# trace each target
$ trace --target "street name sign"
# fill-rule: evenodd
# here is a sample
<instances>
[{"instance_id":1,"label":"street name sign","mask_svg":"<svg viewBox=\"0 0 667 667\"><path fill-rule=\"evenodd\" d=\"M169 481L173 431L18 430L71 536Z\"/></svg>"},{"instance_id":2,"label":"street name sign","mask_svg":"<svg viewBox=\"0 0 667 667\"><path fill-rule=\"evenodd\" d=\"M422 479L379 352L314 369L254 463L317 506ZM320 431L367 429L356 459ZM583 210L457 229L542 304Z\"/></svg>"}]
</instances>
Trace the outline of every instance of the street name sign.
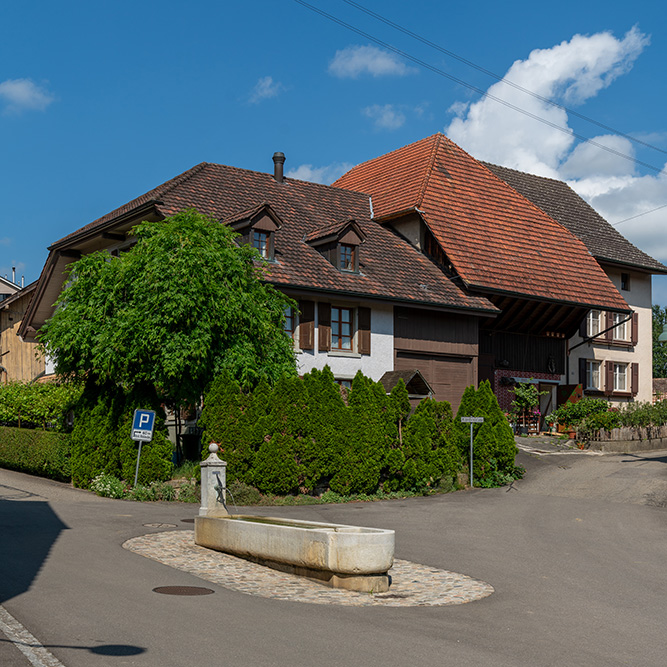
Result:
<instances>
[{"instance_id":1,"label":"street name sign","mask_svg":"<svg viewBox=\"0 0 667 667\"><path fill-rule=\"evenodd\" d=\"M133 419L131 439L136 441L143 442L149 442L152 440L155 422L155 411L151 410L135 409Z\"/></svg>"}]
</instances>

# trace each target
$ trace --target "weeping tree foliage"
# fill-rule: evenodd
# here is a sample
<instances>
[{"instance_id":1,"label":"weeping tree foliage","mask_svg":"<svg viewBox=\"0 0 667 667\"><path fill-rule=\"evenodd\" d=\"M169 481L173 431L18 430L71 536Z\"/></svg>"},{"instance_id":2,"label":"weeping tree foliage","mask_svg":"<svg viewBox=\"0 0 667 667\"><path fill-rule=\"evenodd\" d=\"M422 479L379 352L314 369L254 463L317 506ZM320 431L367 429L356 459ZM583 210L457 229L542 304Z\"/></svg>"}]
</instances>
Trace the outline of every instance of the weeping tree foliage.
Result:
<instances>
[{"instance_id":1,"label":"weeping tree foliage","mask_svg":"<svg viewBox=\"0 0 667 667\"><path fill-rule=\"evenodd\" d=\"M191 209L159 222L143 222L133 230L138 243L115 259L103 251L86 255L70 266L68 282L57 302L54 315L41 330L40 341L46 353L55 360L57 373L84 378L101 386L111 382L127 392L138 386L154 387L158 395L180 404L195 403L213 378L226 372L244 387L252 387L263 378L272 383L283 375L296 375L292 341L283 333L284 307L295 304L264 281L258 252L246 245L236 245L234 231Z\"/></svg>"}]
</instances>

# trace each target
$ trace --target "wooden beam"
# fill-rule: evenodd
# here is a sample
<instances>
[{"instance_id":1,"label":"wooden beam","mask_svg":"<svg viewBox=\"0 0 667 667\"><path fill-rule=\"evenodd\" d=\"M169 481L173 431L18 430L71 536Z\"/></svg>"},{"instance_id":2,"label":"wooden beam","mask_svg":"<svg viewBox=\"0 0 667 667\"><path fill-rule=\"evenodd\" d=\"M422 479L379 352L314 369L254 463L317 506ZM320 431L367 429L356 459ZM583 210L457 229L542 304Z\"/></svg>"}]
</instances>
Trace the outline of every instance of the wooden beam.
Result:
<instances>
[{"instance_id":1,"label":"wooden beam","mask_svg":"<svg viewBox=\"0 0 667 667\"><path fill-rule=\"evenodd\" d=\"M126 239L126 235L124 234L115 233L109 232L103 232L102 234L102 238L108 240L118 241L122 242Z\"/></svg>"}]
</instances>

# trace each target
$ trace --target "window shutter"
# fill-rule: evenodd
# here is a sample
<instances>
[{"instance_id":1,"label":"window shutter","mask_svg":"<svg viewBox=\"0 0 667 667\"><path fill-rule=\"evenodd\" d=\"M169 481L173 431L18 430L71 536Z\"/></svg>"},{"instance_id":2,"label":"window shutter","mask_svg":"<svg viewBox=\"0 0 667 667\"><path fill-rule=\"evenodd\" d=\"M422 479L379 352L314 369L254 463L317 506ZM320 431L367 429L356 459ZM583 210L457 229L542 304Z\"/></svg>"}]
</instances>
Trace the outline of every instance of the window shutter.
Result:
<instances>
[{"instance_id":1,"label":"window shutter","mask_svg":"<svg viewBox=\"0 0 667 667\"><path fill-rule=\"evenodd\" d=\"M358 318L358 352L363 355L371 355L371 309L366 307L359 307L357 312Z\"/></svg>"},{"instance_id":2,"label":"window shutter","mask_svg":"<svg viewBox=\"0 0 667 667\"><path fill-rule=\"evenodd\" d=\"M631 326L631 342L632 346L636 346L638 341L638 314L634 311L632 315Z\"/></svg>"},{"instance_id":3,"label":"window shutter","mask_svg":"<svg viewBox=\"0 0 667 667\"><path fill-rule=\"evenodd\" d=\"M613 326L613 315L609 312L604 312L601 318L601 330L608 329ZM611 341L613 336L614 329L607 331L602 335L598 337L598 340L603 341Z\"/></svg>"},{"instance_id":4,"label":"window shutter","mask_svg":"<svg viewBox=\"0 0 667 667\"><path fill-rule=\"evenodd\" d=\"M578 382L581 384L583 389L586 389L587 385L586 378L586 372L587 360L583 358L579 358L579 377Z\"/></svg>"},{"instance_id":5,"label":"window shutter","mask_svg":"<svg viewBox=\"0 0 667 667\"><path fill-rule=\"evenodd\" d=\"M639 382L639 365L636 363L631 363L631 392L633 396L636 396L638 392Z\"/></svg>"},{"instance_id":6,"label":"window shutter","mask_svg":"<svg viewBox=\"0 0 667 667\"><path fill-rule=\"evenodd\" d=\"M331 347L331 305L327 303L319 303L318 304L318 351L329 351Z\"/></svg>"},{"instance_id":7,"label":"window shutter","mask_svg":"<svg viewBox=\"0 0 667 667\"><path fill-rule=\"evenodd\" d=\"M314 350L314 301L302 300L298 302L300 314L299 319L299 337L298 344L300 349L305 350Z\"/></svg>"},{"instance_id":8,"label":"window shutter","mask_svg":"<svg viewBox=\"0 0 667 667\"><path fill-rule=\"evenodd\" d=\"M614 382L613 371L614 365L612 361L605 361L604 364L605 374L604 381L604 393L609 395L613 392L614 386Z\"/></svg>"},{"instance_id":9,"label":"window shutter","mask_svg":"<svg viewBox=\"0 0 667 667\"><path fill-rule=\"evenodd\" d=\"M582 338L586 338L588 333L587 328L588 319L588 315L587 313L580 325L579 330L579 334Z\"/></svg>"}]
</instances>

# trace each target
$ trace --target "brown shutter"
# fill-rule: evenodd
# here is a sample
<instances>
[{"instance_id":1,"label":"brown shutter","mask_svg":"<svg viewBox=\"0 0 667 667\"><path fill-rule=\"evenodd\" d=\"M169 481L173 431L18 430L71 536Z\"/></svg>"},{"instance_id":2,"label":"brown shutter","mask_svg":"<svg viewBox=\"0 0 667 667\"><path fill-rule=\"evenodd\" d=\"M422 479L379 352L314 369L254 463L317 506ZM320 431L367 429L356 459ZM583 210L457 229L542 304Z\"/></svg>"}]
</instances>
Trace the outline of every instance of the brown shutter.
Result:
<instances>
[{"instance_id":1,"label":"brown shutter","mask_svg":"<svg viewBox=\"0 0 667 667\"><path fill-rule=\"evenodd\" d=\"M611 361L604 361L604 393L609 395L613 392L614 388L614 382L613 373L614 363Z\"/></svg>"},{"instance_id":2,"label":"brown shutter","mask_svg":"<svg viewBox=\"0 0 667 667\"><path fill-rule=\"evenodd\" d=\"M631 363L631 392L633 396L637 395L638 391L639 383L639 365L636 363Z\"/></svg>"},{"instance_id":3,"label":"brown shutter","mask_svg":"<svg viewBox=\"0 0 667 667\"><path fill-rule=\"evenodd\" d=\"M587 327L588 315L587 313L580 325L579 330L579 334L582 338L586 338L587 336Z\"/></svg>"},{"instance_id":4,"label":"brown shutter","mask_svg":"<svg viewBox=\"0 0 667 667\"><path fill-rule=\"evenodd\" d=\"M631 342L632 346L636 346L638 341L638 314L634 311L632 315L631 326Z\"/></svg>"},{"instance_id":5,"label":"brown shutter","mask_svg":"<svg viewBox=\"0 0 667 667\"><path fill-rule=\"evenodd\" d=\"M613 317L612 313L608 312L603 312L601 319L601 330L608 329L613 326ZM602 335L597 337L599 341L611 341L613 336L614 332L613 330L609 330Z\"/></svg>"},{"instance_id":6,"label":"brown shutter","mask_svg":"<svg viewBox=\"0 0 667 667\"><path fill-rule=\"evenodd\" d=\"M371 355L371 309L366 307L359 307L357 312L358 314L358 352L363 355Z\"/></svg>"},{"instance_id":7,"label":"brown shutter","mask_svg":"<svg viewBox=\"0 0 667 667\"><path fill-rule=\"evenodd\" d=\"M299 300L299 307L300 314L299 319L299 337L298 344L301 350L314 350L314 302L307 300Z\"/></svg>"},{"instance_id":8,"label":"brown shutter","mask_svg":"<svg viewBox=\"0 0 667 667\"><path fill-rule=\"evenodd\" d=\"M331 347L331 304L319 302L318 305L318 351L329 351Z\"/></svg>"},{"instance_id":9,"label":"brown shutter","mask_svg":"<svg viewBox=\"0 0 667 667\"><path fill-rule=\"evenodd\" d=\"M579 377L578 381L582 386L583 390L587 388L586 375L586 370L587 360L583 358L579 358Z\"/></svg>"}]
</instances>

